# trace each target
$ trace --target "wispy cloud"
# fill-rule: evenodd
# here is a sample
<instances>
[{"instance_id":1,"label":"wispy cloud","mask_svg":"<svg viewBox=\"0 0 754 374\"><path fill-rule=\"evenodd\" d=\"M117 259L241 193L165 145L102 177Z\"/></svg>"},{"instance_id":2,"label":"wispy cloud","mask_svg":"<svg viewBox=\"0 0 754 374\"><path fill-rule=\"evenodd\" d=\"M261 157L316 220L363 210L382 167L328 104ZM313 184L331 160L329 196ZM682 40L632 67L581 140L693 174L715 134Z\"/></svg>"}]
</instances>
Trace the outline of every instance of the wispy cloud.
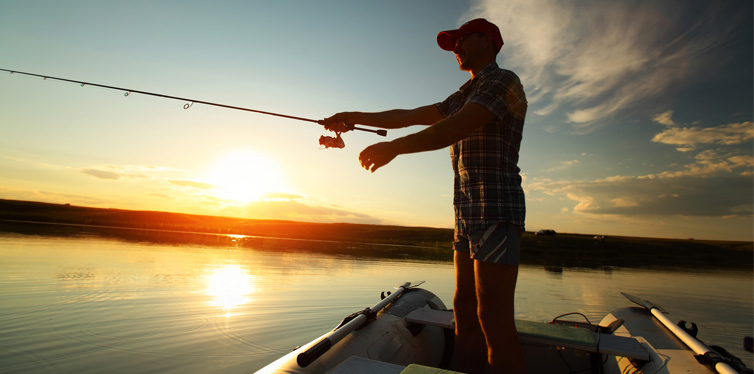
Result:
<instances>
[{"instance_id":1,"label":"wispy cloud","mask_svg":"<svg viewBox=\"0 0 754 374\"><path fill-rule=\"evenodd\" d=\"M143 179L148 177L143 173L139 171L144 170L161 170L151 166L146 167L134 166L101 166L97 167L88 167L80 170L82 173L97 178L107 180L136 179Z\"/></svg>"},{"instance_id":2,"label":"wispy cloud","mask_svg":"<svg viewBox=\"0 0 754 374\"><path fill-rule=\"evenodd\" d=\"M574 206L570 211L575 214L588 215L655 216L668 216L672 215L715 217L751 216L753 199L751 192L754 187L753 178L727 173L716 173L714 178L707 178L691 169L689 173L675 173L671 172L654 175L638 176L617 176L594 180L572 181L534 181L526 186L527 193L545 192L552 199L564 198L573 202Z\"/></svg>"},{"instance_id":3,"label":"wispy cloud","mask_svg":"<svg viewBox=\"0 0 754 374\"><path fill-rule=\"evenodd\" d=\"M516 70L522 78L529 97L536 114L547 115L562 107L566 110L565 116L574 129L586 132L596 128L597 124L645 100L655 98L682 83L700 69L707 67L712 58L710 52L724 43L736 19L724 19L721 13L726 4L718 2L708 3L702 10L695 4L674 1L673 9L663 8L662 3L635 1L601 1L593 0L573 2L550 0L479 0L469 16L484 16L500 26L506 45L501 53L507 65ZM692 18L693 24L683 21Z\"/></svg>"},{"instance_id":4,"label":"wispy cloud","mask_svg":"<svg viewBox=\"0 0 754 374\"><path fill-rule=\"evenodd\" d=\"M751 176L754 165L754 159L751 155L751 149L748 145L754 138L754 123L750 122L736 123L704 128L698 127L686 127L675 122L672 117L673 110L653 116L653 121L665 125L666 129L654 136L652 142L679 146L675 150L686 153L693 151L703 145L715 145L716 149L707 149L700 152L693 157L692 163L687 164L681 170L667 171L654 175L649 175L650 178L659 177L675 178L684 176L703 177L713 175L719 172L736 173L743 176ZM729 147L743 143L744 147Z\"/></svg>"},{"instance_id":5,"label":"wispy cloud","mask_svg":"<svg viewBox=\"0 0 754 374\"><path fill-rule=\"evenodd\" d=\"M169 210L187 211L199 214L211 214L264 219L280 219L317 222L343 222L376 224L385 223L378 218L343 207L326 204L295 192L269 192L260 197L260 200L243 204L216 196L211 192L219 186L199 180L181 177L185 172L159 166L111 165L103 165L84 167L75 167L51 164L4 156L9 161L26 164L36 168L77 174L112 182L114 187L118 184L129 183L126 187L131 194L147 196L162 201L170 201L170 205L165 206ZM124 202L72 194L64 194L31 189L22 189L0 185L0 197L10 199L29 200L92 206L114 206ZM180 188L165 189L165 186L175 186Z\"/></svg>"},{"instance_id":6,"label":"wispy cloud","mask_svg":"<svg viewBox=\"0 0 754 374\"><path fill-rule=\"evenodd\" d=\"M93 177L106 180L145 179L149 178L148 174L163 172L171 169L153 165L138 166L140 165L102 165L82 167L49 162L31 159L22 158L11 156L2 156L3 159L26 165L23 167L49 171L53 170L58 171L81 173Z\"/></svg>"},{"instance_id":7,"label":"wispy cloud","mask_svg":"<svg viewBox=\"0 0 754 374\"><path fill-rule=\"evenodd\" d=\"M3 160L4 159L18 163L28 165L28 167L32 167L42 169L55 169L60 168L60 166L48 163L41 161L11 156L3 156Z\"/></svg>"},{"instance_id":8,"label":"wispy cloud","mask_svg":"<svg viewBox=\"0 0 754 374\"><path fill-rule=\"evenodd\" d=\"M182 187L187 187L199 189L212 189L217 187L212 184L208 183L189 180L168 179L167 181L171 184L176 185Z\"/></svg>"},{"instance_id":9,"label":"wispy cloud","mask_svg":"<svg viewBox=\"0 0 754 374\"><path fill-rule=\"evenodd\" d=\"M750 192L753 188L751 178L743 178L729 174L710 178L701 178L682 175L656 179L641 177L631 177L620 180L614 179L606 179L574 186L569 194L569 198L578 202L574 212L581 213L635 215L647 215L664 216L669 215L723 217L739 215L752 215L752 196Z\"/></svg>"},{"instance_id":10,"label":"wispy cloud","mask_svg":"<svg viewBox=\"0 0 754 374\"><path fill-rule=\"evenodd\" d=\"M570 160L568 161L564 161L560 162L558 166L551 168L547 170L548 172L559 171L567 169L571 167L580 163L580 161L578 160Z\"/></svg>"},{"instance_id":11,"label":"wispy cloud","mask_svg":"<svg viewBox=\"0 0 754 374\"><path fill-rule=\"evenodd\" d=\"M5 199L32 201L38 201L65 204L66 203L85 206L103 206L112 205L113 201L87 195L61 193L42 190L26 189L4 186L0 186L0 196Z\"/></svg>"},{"instance_id":12,"label":"wispy cloud","mask_svg":"<svg viewBox=\"0 0 754 374\"><path fill-rule=\"evenodd\" d=\"M380 220L369 215L350 210L340 207L317 205L313 203L300 200L264 200L249 204L246 208L248 213L253 216L300 221L317 222L344 222L374 224L385 223Z\"/></svg>"},{"instance_id":13,"label":"wispy cloud","mask_svg":"<svg viewBox=\"0 0 754 374\"><path fill-rule=\"evenodd\" d=\"M654 122L665 125L671 127L675 126L677 125L672 118L674 111L672 110L668 110L668 111L655 115L652 119Z\"/></svg>"},{"instance_id":14,"label":"wispy cloud","mask_svg":"<svg viewBox=\"0 0 754 374\"><path fill-rule=\"evenodd\" d=\"M241 205L210 195L200 195L195 197L195 201L201 203L201 209L220 215L261 219L277 219L299 221L328 223L341 222L372 224L386 224L381 219L343 207L326 204L312 200L302 195L285 193L273 193L267 195L262 199Z\"/></svg>"},{"instance_id":15,"label":"wispy cloud","mask_svg":"<svg viewBox=\"0 0 754 374\"><path fill-rule=\"evenodd\" d=\"M591 180L567 181L563 180L555 181L543 178L534 178L525 181L526 191L540 200L559 199L573 202L575 206L563 208L563 212L584 215L614 215L626 217L675 215L703 217L750 217L754 212L754 197L751 192L754 188L754 182L751 178L754 162L750 147L733 146L750 141L754 138L754 127L751 122L731 124L708 128L684 127L673 120L672 110L653 116L655 122L663 124L666 128L654 137L653 142L682 146L676 149L683 152L689 152L704 144L712 144L717 148L703 150L694 155L688 154L688 163L674 166L672 170L642 175L620 175Z\"/></svg>"},{"instance_id":16,"label":"wispy cloud","mask_svg":"<svg viewBox=\"0 0 754 374\"><path fill-rule=\"evenodd\" d=\"M754 123L747 121L748 122L734 123L707 128L699 127L679 127L671 125L669 128L655 135L652 140L654 142L680 146L676 149L686 152L695 149L698 145L703 144L733 145L751 141L754 137Z\"/></svg>"},{"instance_id":17,"label":"wispy cloud","mask_svg":"<svg viewBox=\"0 0 754 374\"><path fill-rule=\"evenodd\" d=\"M261 198L264 200L276 200L280 201L283 200L287 201L296 200L301 200L305 198L303 195L293 193L281 192L272 192L266 194Z\"/></svg>"},{"instance_id":18,"label":"wispy cloud","mask_svg":"<svg viewBox=\"0 0 754 374\"><path fill-rule=\"evenodd\" d=\"M81 170L82 173L101 179L112 180L117 180L121 178L123 174L115 172L96 169L90 168L86 168Z\"/></svg>"}]
</instances>

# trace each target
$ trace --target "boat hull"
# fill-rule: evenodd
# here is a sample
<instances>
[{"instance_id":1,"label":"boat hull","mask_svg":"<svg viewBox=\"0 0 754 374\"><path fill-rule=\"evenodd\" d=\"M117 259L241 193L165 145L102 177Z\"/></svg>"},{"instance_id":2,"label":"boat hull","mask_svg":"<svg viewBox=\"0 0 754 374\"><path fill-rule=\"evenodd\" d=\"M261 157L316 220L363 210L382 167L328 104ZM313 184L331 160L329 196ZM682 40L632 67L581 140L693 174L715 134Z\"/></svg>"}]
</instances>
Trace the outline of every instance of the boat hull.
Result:
<instances>
[{"instance_id":1,"label":"boat hull","mask_svg":"<svg viewBox=\"0 0 754 374\"><path fill-rule=\"evenodd\" d=\"M608 372L635 374L645 373L668 374L684 373L689 374L711 374L715 373L695 360L694 353L686 345L656 319L652 315L647 309L638 307L624 307L610 313L601 321L601 325L607 325L618 319L625 320L624 324L614 332L615 335L635 338L650 355L650 362L642 363L634 362L623 357L611 357L605 365Z\"/></svg>"},{"instance_id":2,"label":"boat hull","mask_svg":"<svg viewBox=\"0 0 754 374\"><path fill-rule=\"evenodd\" d=\"M428 305L438 309L445 309L445 306L440 299L430 292L422 289L414 288L408 290L395 301L378 313L376 319L348 335L312 363L304 367L300 366L297 361L298 355L318 343L326 334L291 352L256 372L258 374L293 374L324 373L353 356L404 366L413 363L427 366L438 367L442 365L443 357L449 357L447 332L439 327L408 323L405 318L410 312Z\"/></svg>"},{"instance_id":3,"label":"boat hull","mask_svg":"<svg viewBox=\"0 0 754 374\"><path fill-rule=\"evenodd\" d=\"M291 374L324 373L352 374L369 372L398 374L407 366L414 364L432 368L448 368L452 352L454 323L452 311L447 310L442 301L429 291L416 288L406 288L403 294L395 293L382 301L374 310L382 309L373 320L355 330L339 327L284 356L260 370L256 374ZM529 373L561 374L580 372L611 374L713 374L712 370L696 361L694 352L646 308L626 307L612 311L597 325L558 320L554 323L517 320L516 324ZM333 332L345 337L330 346L331 341L324 338L333 336ZM328 346L327 350L320 350L321 346Z\"/></svg>"}]
</instances>

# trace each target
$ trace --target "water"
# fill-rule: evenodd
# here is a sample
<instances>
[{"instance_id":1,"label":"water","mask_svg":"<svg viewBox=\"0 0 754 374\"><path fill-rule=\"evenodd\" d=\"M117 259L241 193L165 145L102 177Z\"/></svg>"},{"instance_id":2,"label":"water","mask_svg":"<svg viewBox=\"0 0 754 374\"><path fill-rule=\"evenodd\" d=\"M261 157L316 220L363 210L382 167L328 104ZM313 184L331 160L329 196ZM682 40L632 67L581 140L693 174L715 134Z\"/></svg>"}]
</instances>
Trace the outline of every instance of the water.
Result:
<instances>
[{"instance_id":1,"label":"water","mask_svg":"<svg viewBox=\"0 0 754 374\"><path fill-rule=\"evenodd\" d=\"M442 262L398 261L294 252L263 251L251 248L158 244L91 237L48 237L0 233L0 373L134 373L250 373L333 327L346 315L377 303L380 292L407 281L426 280L425 286L449 304L453 290L453 264ZM701 327L700 337L709 343L723 345L752 366L752 355L742 350L742 336L752 334L752 273L723 271L699 273L684 271L550 269L521 267L516 302L518 318L545 321L565 312L580 312L596 323L610 310L630 304L618 292L634 293L664 306L674 320L694 321Z\"/></svg>"}]
</instances>

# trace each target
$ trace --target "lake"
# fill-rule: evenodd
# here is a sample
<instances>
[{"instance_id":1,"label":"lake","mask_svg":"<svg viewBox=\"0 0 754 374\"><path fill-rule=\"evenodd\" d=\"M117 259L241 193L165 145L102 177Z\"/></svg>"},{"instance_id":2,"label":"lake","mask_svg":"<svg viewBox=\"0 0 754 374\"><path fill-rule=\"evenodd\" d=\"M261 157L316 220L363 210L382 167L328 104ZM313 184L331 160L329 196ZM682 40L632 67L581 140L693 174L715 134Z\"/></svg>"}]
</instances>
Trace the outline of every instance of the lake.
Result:
<instances>
[{"instance_id":1,"label":"lake","mask_svg":"<svg viewBox=\"0 0 754 374\"><path fill-rule=\"evenodd\" d=\"M346 315L378 303L380 293L407 281L425 280L423 287L435 293L449 305L454 286L452 262L379 259L358 256L358 247L353 256L306 253L297 242L295 250L285 251L286 241L279 241L280 251L245 246L228 245L218 246L112 239L95 235L45 236L0 232L0 373L135 373L250 373L335 326ZM661 305L670 312L670 319L693 321L700 325L699 337L709 344L722 345L752 367L752 355L742 350L743 335L752 336L754 288L751 271L713 271L665 270L548 268L525 266L521 267L516 298L517 318L544 321L569 312L583 312L594 324L613 309L629 305L619 292L629 292Z\"/></svg>"}]
</instances>

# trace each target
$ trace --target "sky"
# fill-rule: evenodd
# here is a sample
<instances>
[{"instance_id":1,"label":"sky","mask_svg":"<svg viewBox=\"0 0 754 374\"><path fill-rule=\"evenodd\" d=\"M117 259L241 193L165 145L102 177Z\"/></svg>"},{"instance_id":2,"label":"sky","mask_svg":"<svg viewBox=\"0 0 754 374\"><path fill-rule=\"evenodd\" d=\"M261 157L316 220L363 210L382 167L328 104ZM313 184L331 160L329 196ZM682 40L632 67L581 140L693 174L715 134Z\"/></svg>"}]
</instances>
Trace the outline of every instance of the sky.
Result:
<instances>
[{"instance_id":1,"label":"sky","mask_svg":"<svg viewBox=\"0 0 754 374\"><path fill-rule=\"evenodd\" d=\"M496 62L520 75L529 103L519 161L527 200L527 230L547 229L582 234L750 241L754 239L754 75L751 1L654 0L578 1L533 0L239 1L4 1L0 22L0 68L225 104L319 120L341 111L378 111L399 108L409 109L442 101L470 78L458 68L454 55L437 47L436 34L482 16L499 25L505 42ZM344 133L345 149L320 149L318 139L329 134L318 124L197 104L161 98L0 72L0 198L100 207L313 222L343 222L452 228L452 175L448 149L401 156L373 174L362 169L356 157L367 145L417 132L420 126L388 131L387 138L361 131Z\"/></svg>"}]
</instances>

